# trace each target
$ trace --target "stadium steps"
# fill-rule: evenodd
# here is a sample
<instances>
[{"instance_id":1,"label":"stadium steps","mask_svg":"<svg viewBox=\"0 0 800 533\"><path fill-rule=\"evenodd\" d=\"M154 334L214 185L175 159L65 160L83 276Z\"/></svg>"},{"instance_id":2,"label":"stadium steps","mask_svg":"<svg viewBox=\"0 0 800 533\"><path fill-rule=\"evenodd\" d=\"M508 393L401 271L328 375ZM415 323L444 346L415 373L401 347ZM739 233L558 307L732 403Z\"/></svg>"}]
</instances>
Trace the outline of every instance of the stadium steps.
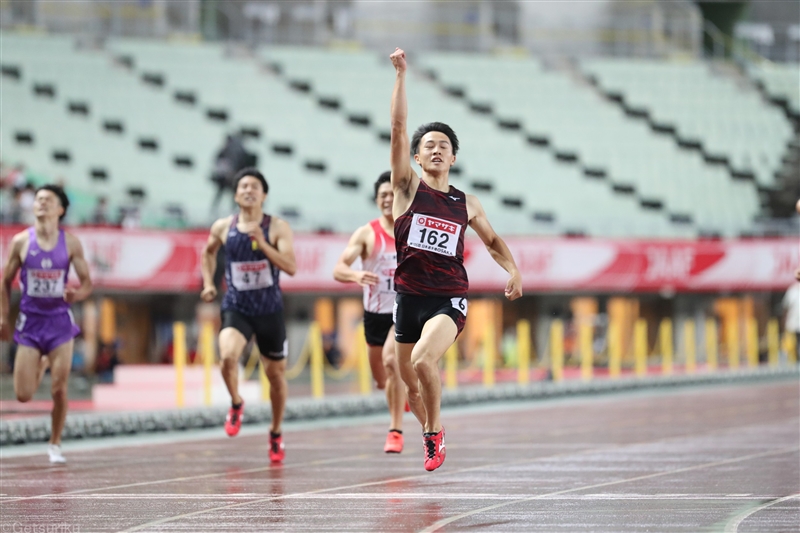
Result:
<instances>
[{"instance_id":1,"label":"stadium steps","mask_svg":"<svg viewBox=\"0 0 800 533\"><path fill-rule=\"evenodd\" d=\"M667 152L662 158L675 156L668 145L649 140L647 131L635 129L623 118L613 116L613 111L588 90L580 87L582 80L574 83L563 73L544 72L533 60L500 61L488 56L476 63L469 55L448 53L432 54L422 58L429 76L436 79L443 91L462 101L465 106L488 119L498 128L526 140L528 153L542 153L562 168L566 167L584 178L568 190L592 189L595 202L605 204L608 212L619 214L634 208L638 225L649 219L663 228L655 235L672 236L693 236L699 233L734 233L749 223L722 202L714 202L715 211L701 208L695 198L688 194L688 187L677 186L665 179L647 179L663 170L661 160L658 165L637 153L646 151ZM593 184L603 183L607 191L594 190ZM717 177L713 187L726 186ZM519 78L521 70L529 79ZM687 169L697 174L698 167Z\"/></svg>"},{"instance_id":2,"label":"stadium steps","mask_svg":"<svg viewBox=\"0 0 800 533\"><path fill-rule=\"evenodd\" d=\"M582 62L581 69L611 101L615 101L630 116L644 121L655 131L672 138L683 150L696 152L707 165L724 169L733 180L750 181L761 187L775 187L773 174L780 165L782 148L791 136L791 129L783 117L763 101L758 93L726 75L724 71L698 62L670 63L641 60L595 59Z\"/></svg>"},{"instance_id":3,"label":"stadium steps","mask_svg":"<svg viewBox=\"0 0 800 533\"><path fill-rule=\"evenodd\" d=\"M370 52L356 51L329 51L300 47L270 47L259 50L259 55L271 71L306 99L308 105L338 124L337 134L313 143L324 143L327 149L320 157L342 179L359 184L359 188L370 190L375 178L389 167L389 102L394 74L388 60ZM504 234L555 234L559 232L551 217L535 217L522 205L514 191L498 192L494 183L488 183L483 176L468 173L460 160L451 173L452 184L470 194L477 194L496 230ZM412 103L408 124L428 123L438 116L457 124L469 119L468 115L456 106L444 104L437 90L424 84L415 83L409 87L409 99ZM375 87L384 87L383 92Z\"/></svg>"},{"instance_id":4,"label":"stadium steps","mask_svg":"<svg viewBox=\"0 0 800 533\"><path fill-rule=\"evenodd\" d=\"M786 144L781 167L774 173L776 188L765 192L770 217L779 218L791 218L795 216L795 202L800 196L800 65L765 63L748 67L744 72L754 86L771 105L779 110L793 126L794 136Z\"/></svg>"}]
</instances>

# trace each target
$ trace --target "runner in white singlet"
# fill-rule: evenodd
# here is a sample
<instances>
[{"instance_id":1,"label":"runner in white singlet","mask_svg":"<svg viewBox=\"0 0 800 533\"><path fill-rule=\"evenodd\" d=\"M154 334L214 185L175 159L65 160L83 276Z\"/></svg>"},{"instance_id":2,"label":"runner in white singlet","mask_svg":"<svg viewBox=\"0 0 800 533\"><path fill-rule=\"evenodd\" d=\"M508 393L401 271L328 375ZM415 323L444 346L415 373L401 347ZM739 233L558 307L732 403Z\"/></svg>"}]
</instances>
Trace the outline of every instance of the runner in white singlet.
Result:
<instances>
[{"instance_id":1,"label":"runner in white singlet","mask_svg":"<svg viewBox=\"0 0 800 533\"><path fill-rule=\"evenodd\" d=\"M384 448L385 453L400 453L403 447L402 420L405 402L405 391L395 353L394 331L392 313L396 294L394 288L394 273L396 266L396 254L394 238L394 220L392 214L393 195L389 172L384 172L375 183L375 201L381 212L381 216L356 230L351 237L334 270L334 279L343 282L356 282L364 288L364 326L372 374L379 389L385 389L391 418L389 430ZM361 259L362 270L355 270L351 267L357 259Z\"/></svg>"}]
</instances>

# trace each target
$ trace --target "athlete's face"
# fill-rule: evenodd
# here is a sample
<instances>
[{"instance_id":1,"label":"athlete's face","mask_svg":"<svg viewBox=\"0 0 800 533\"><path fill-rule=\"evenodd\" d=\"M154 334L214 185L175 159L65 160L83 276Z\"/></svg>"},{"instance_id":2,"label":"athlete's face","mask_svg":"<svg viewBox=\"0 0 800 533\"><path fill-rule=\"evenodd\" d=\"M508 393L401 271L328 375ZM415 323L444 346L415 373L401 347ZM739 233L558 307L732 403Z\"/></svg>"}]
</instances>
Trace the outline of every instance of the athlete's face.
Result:
<instances>
[{"instance_id":1,"label":"athlete's face","mask_svg":"<svg viewBox=\"0 0 800 533\"><path fill-rule=\"evenodd\" d=\"M242 207L258 207L262 205L267 196L260 181L256 178L251 176L246 176L238 181L235 197L236 204Z\"/></svg>"},{"instance_id":2,"label":"athlete's face","mask_svg":"<svg viewBox=\"0 0 800 533\"><path fill-rule=\"evenodd\" d=\"M58 196L50 190L41 190L36 193L33 209L35 218L49 218L51 217L58 218L64 213L64 209Z\"/></svg>"},{"instance_id":3,"label":"athlete's face","mask_svg":"<svg viewBox=\"0 0 800 533\"><path fill-rule=\"evenodd\" d=\"M441 132L436 131L432 131L425 134L420 141L418 148L418 153L414 155L415 160L421 167L424 171L438 174L449 170L456 160L451 143L447 135Z\"/></svg>"},{"instance_id":4,"label":"athlete's face","mask_svg":"<svg viewBox=\"0 0 800 533\"><path fill-rule=\"evenodd\" d=\"M388 217L392 217L393 192L392 187L390 182L385 182L379 186L376 199L376 204L384 216Z\"/></svg>"}]
</instances>

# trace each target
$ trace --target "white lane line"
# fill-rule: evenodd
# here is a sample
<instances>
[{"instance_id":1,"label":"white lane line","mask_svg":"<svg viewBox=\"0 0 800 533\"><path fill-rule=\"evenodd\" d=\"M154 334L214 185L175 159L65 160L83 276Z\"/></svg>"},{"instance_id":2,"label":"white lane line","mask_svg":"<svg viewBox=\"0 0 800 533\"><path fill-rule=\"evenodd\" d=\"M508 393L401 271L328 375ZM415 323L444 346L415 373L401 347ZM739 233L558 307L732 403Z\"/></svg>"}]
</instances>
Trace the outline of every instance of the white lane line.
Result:
<instances>
[{"instance_id":1,"label":"white lane line","mask_svg":"<svg viewBox=\"0 0 800 533\"><path fill-rule=\"evenodd\" d=\"M786 496L742 512L731 519L726 525L724 529L724 533L737 533L740 525L746 519L757 512L782 502L793 499L800 498L800 493L792 495Z\"/></svg>"},{"instance_id":2,"label":"white lane line","mask_svg":"<svg viewBox=\"0 0 800 533\"><path fill-rule=\"evenodd\" d=\"M535 494L519 494L443 493L374 492L370 493L310 494L301 493L289 496L293 499L320 500L388 500L407 499L464 500L476 499L481 500L521 500L535 497ZM612 494L565 495L553 496L548 499L579 501L637 501L646 500L669 501L733 501L776 500L781 496L767 495L713 495L691 494ZM61 500L142 500L157 499L201 500L250 499L263 498L265 493L217 493L211 494L165 493L139 494L130 493L105 493L101 494L78 494L60 495L52 499ZM0 501L7 500L0 495Z\"/></svg>"},{"instance_id":3,"label":"white lane line","mask_svg":"<svg viewBox=\"0 0 800 533\"><path fill-rule=\"evenodd\" d=\"M310 491L263 498L257 500L204 509L188 513L163 518L132 527L122 531L127 532L145 530L157 525L178 520L184 520L191 517L212 512L226 510L262 503L291 499L301 499L308 496L329 493L344 490L384 485L390 485L396 483L430 477L430 472L426 473L362 483L319 489ZM444 472L440 475L450 475L481 470L489 468L494 468L531 463L544 460L573 456L575 452L563 452L565 453L540 457L535 459L522 460L469 467ZM588 449L577 453L595 453L597 449ZM609 448L620 448L618 444Z\"/></svg>"},{"instance_id":4,"label":"white lane line","mask_svg":"<svg viewBox=\"0 0 800 533\"><path fill-rule=\"evenodd\" d=\"M567 494L575 492L611 486L687 472L703 469L774 455L790 453L799 450L796 446L752 454L720 461L676 469L614 481L573 488L534 496L518 500L493 505L452 516L438 521L430 526L420 531L420 533L433 533L453 522L478 514L515 504Z\"/></svg>"},{"instance_id":5,"label":"white lane line","mask_svg":"<svg viewBox=\"0 0 800 533\"><path fill-rule=\"evenodd\" d=\"M66 497L73 494L77 494L145 486L158 485L170 483L214 478L228 476L230 472L215 473L139 482L96 488L90 488L68 491L61 493L52 493L41 495L25 497L0 498L4 503L46 499L58 499ZM302 468L348 461L358 459L364 459L368 455L362 454L352 456L283 465L277 468L287 469ZM249 474L267 471L277 467L271 466L260 467L239 471L237 471L237 475ZM148 495L139 495L145 497Z\"/></svg>"}]
</instances>

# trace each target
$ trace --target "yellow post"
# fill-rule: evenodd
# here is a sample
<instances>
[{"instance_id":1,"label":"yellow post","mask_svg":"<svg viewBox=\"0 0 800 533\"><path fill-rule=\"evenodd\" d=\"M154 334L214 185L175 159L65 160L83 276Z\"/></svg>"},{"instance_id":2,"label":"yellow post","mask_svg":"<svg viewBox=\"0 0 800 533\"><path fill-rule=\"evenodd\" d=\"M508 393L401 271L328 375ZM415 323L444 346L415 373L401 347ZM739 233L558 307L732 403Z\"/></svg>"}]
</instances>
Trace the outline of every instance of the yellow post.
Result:
<instances>
[{"instance_id":1,"label":"yellow post","mask_svg":"<svg viewBox=\"0 0 800 533\"><path fill-rule=\"evenodd\" d=\"M793 332L787 331L784 334L784 344L786 349L787 355L787 361L791 364L797 364L797 340L796 336Z\"/></svg>"},{"instance_id":2,"label":"yellow post","mask_svg":"<svg viewBox=\"0 0 800 533\"><path fill-rule=\"evenodd\" d=\"M593 329L591 324L585 323L581 323L579 331L579 338L581 358L581 376L584 381L590 381L593 376L593 350L592 345Z\"/></svg>"},{"instance_id":3,"label":"yellow post","mask_svg":"<svg viewBox=\"0 0 800 533\"><path fill-rule=\"evenodd\" d=\"M175 322L173 326L173 359L176 376L176 407L184 407L184 370L186 363L186 330L184 322Z\"/></svg>"},{"instance_id":4,"label":"yellow post","mask_svg":"<svg viewBox=\"0 0 800 533\"><path fill-rule=\"evenodd\" d=\"M359 325L356 332L356 347L358 359L358 369L359 389L362 395L369 395L371 391L372 378L368 351L365 336L363 321Z\"/></svg>"},{"instance_id":5,"label":"yellow post","mask_svg":"<svg viewBox=\"0 0 800 533\"><path fill-rule=\"evenodd\" d=\"M747 358L748 366L752 368L758 366L758 353L759 343L757 322L756 319L752 317L748 319L746 328Z\"/></svg>"},{"instance_id":6,"label":"yellow post","mask_svg":"<svg viewBox=\"0 0 800 533\"><path fill-rule=\"evenodd\" d=\"M705 326L706 363L708 370L716 370L718 366L718 336L716 323L714 319L707 319Z\"/></svg>"},{"instance_id":7,"label":"yellow post","mask_svg":"<svg viewBox=\"0 0 800 533\"><path fill-rule=\"evenodd\" d=\"M445 356L445 385L447 389L456 389L458 382L457 376L458 358L457 345L455 342L447 349Z\"/></svg>"},{"instance_id":8,"label":"yellow post","mask_svg":"<svg viewBox=\"0 0 800 533\"><path fill-rule=\"evenodd\" d=\"M673 331L671 319L666 318L661 321L659 336L661 356L662 356L662 373L665 375L671 375L673 371Z\"/></svg>"},{"instance_id":9,"label":"yellow post","mask_svg":"<svg viewBox=\"0 0 800 533\"><path fill-rule=\"evenodd\" d=\"M487 387L493 387L495 383L495 362L497 355L495 333L494 323L490 320L486 327L484 338L484 355L483 378L483 385Z\"/></svg>"},{"instance_id":10,"label":"yellow post","mask_svg":"<svg viewBox=\"0 0 800 533\"><path fill-rule=\"evenodd\" d=\"M554 320L551 325L550 336L552 378L554 382L559 382L563 380L564 350L564 335L563 322L560 320Z\"/></svg>"},{"instance_id":11,"label":"yellow post","mask_svg":"<svg viewBox=\"0 0 800 533\"><path fill-rule=\"evenodd\" d=\"M693 320L689 318L684 324L684 337L685 349L686 373L693 374L696 372L696 345L695 324Z\"/></svg>"},{"instance_id":12,"label":"yellow post","mask_svg":"<svg viewBox=\"0 0 800 533\"><path fill-rule=\"evenodd\" d=\"M517 380L519 384L525 384L529 383L530 373L529 369L530 359L530 322L526 320L519 320L517 324L517 337L518 367Z\"/></svg>"},{"instance_id":13,"label":"yellow post","mask_svg":"<svg viewBox=\"0 0 800 533\"><path fill-rule=\"evenodd\" d=\"M728 347L728 365L730 369L737 369L739 366L739 357L740 353L739 342L739 334L738 319L732 322L733 325L728 329L727 341Z\"/></svg>"},{"instance_id":14,"label":"yellow post","mask_svg":"<svg viewBox=\"0 0 800 533\"><path fill-rule=\"evenodd\" d=\"M203 387L204 395L204 405L209 406L212 404L212 368L215 356L214 349L214 336L213 325L209 322L204 322L201 328L200 348L202 356L202 360L204 369L204 383Z\"/></svg>"},{"instance_id":15,"label":"yellow post","mask_svg":"<svg viewBox=\"0 0 800 533\"><path fill-rule=\"evenodd\" d=\"M270 401L270 384L266 372L266 368L263 357L260 357L260 361L259 368L260 366L259 376L261 391L261 400L265 402Z\"/></svg>"},{"instance_id":16,"label":"yellow post","mask_svg":"<svg viewBox=\"0 0 800 533\"><path fill-rule=\"evenodd\" d=\"M621 373L622 345L621 332L620 324L616 320L612 320L609 324L608 339L609 361L609 376L612 378L618 378Z\"/></svg>"},{"instance_id":17,"label":"yellow post","mask_svg":"<svg viewBox=\"0 0 800 533\"><path fill-rule=\"evenodd\" d=\"M779 362L779 352L780 348L779 343L779 327L777 319L773 318L768 321L767 328L767 335L768 357L769 366L778 366Z\"/></svg>"},{"instance_id":18,"label":"yellow post","mask_svg":"<svg viewBox=\"0 0 800 533\"><path fill-rule=\"evenodd\" d=\"M647 329L647 323L645 319L640 318L635 322L634 341L635 373L638 376L644 376L647 372L647 354L648 350Z\"/></svg>"},{"instance_id":19,"label":"yellow post","mask_svg":"<svg viewBox=\"0 0 800 533\"><path fill-rule=\"evenodd\" d=\"M324 383L323 379L324 367L324 357L322 341L322 333L319 325L316 321L311 323L308 334L309 335L310 361L310 370L311 392L313 397L318 398L322 398L324 394Z\"/></svg>"}]
</instances>

